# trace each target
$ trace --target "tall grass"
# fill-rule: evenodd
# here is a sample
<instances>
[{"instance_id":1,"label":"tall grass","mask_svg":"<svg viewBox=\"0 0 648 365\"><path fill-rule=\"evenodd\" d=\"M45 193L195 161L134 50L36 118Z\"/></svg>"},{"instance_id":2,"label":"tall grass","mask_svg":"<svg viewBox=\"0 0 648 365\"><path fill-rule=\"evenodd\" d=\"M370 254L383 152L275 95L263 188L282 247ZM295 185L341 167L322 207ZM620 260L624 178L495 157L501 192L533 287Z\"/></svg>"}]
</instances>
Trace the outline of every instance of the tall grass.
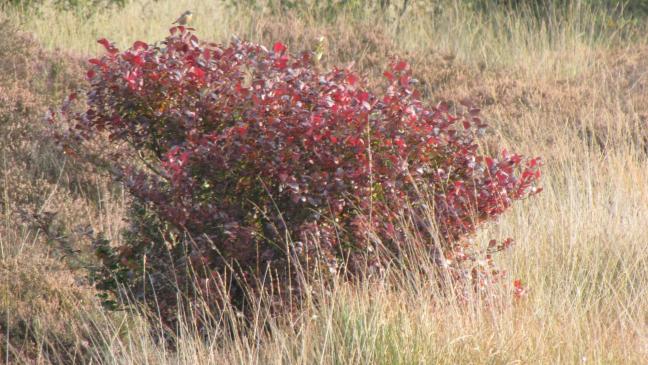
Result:
<instances>
[{"instance_id":1,"label":"tall grass","mask_svg":"<svg viewBox=\"0 0 648 365\"><path fill-rule=\"evenodd\" d=\"M366 22L376 29L387 33L397 48L386 52L413 52L417 53L440 52L453 54L463 63L510 68L522 68L531 74L573 75L591 66L596 60L596 50L618 46L630 39L644 39L645 24L609 11L608 7L595 7L581 1L569 2L565 5L554 5L546 16L539 17L532 3L523 2L516 10L487 1L479 9L469 2L457 0L446 0L438 2L413 2L402 15L398 9L382 12L378 6L356 6L350 9L342 7L333 17L323 22L318 5L300 7L300 28L293 28L292 32L297 33L312 28L321 30L330 22L328 29L332 44L339 35L336 29L343 31L359 22ZM259 26L280 14L272 15L267 2L259 1L257 7L231 6L237 2L215 1L163 1L145 0L128 2L124 7L110 7L91 12L84 8L74 11L63 11L51 1L46 0L42 6L19 10L7 8L8 14L23 28L35 34L41 44L49 48L59 48L85 55L100 52L95 40L105 37L114 41L121 47L129 46L134 40L155 41L163 38L174 19L186 9L191 9L195 14L192 24L204 38L225 42L233 33L245 39L258 40L264 37ZM309 44L296 44L302 49Z\"/></svg>"},{"instance_id":2,"label":"tall grass","mask_svg":"<svg viewBox=\"0 0 648 365\"><path fill-rule=\"evenodd\" d=\"M176 334L176 349L157 340L161 331L136 312L105 313L91 298L94 293L89 287L76 285L81 273L64 269L42 241L43 232L16 224L15 214L4 213L0 237L0 304L0 313L13 319L0 320L3 343L21 335L19 326L3 325L30 316L41 328L32 334L36 362L68 362L83 359L106 364L238 363L435 364L479 363L598 364L643 363L648 356L648 171L648 75L648 48L645 42L645 23L613 16L605 9L574 2L546 19L532 16L532 9L489 8L486 12L459 1L442 2L443 7L412 6L400 19L394 11L384 16L371 9L342 13L324 21L314 11L274 15L267 9L231 8L213 1L143 1L130 1L126 6L85 15L59 11L50 3L29 11L7 10L5 15L45 47L84 57L100 51L94 40L104 36L124 47L136 40L162 40L174 18L189 7L196 15L195 26L203 38L225 41L233 34L267 43L283 38L294 49L308 49L320 34L327 36L326 64L348 63L355 58L358 67L370 76L379 74L391 55L400 54L410 58L430 100L470 98L479 103L494 129L482 142L487 150L492 139L523 153L544 156L544 193L517 206L474 238L484 246L492 238L514 237L518 245L498 259L511 278L521 278L531 291L520 301L509 297L498 305L462 304L436 296L433 283L411 273L394 271L385 282L369 282L359 285L340 283L330 292L317 291L301 312L279 318L268 318L260 304L258 327L271 328L270 332L243 331L234 312L226 312L222 319L226 324L201 334L187 322ZM30 185L15 177L26 170L10 149L3 147L4 174L0 176L3 212L28 203L43 211L58 209L59 225L69 230L83 223L117 238L128 200L100 183L93 189L56 160L60 156L24 142L33 159L30 176L44 177ZM1 77L0 88L14 92L9 86L29 81ZM54 356L63 343L80 355ZM28 199L20 198L19 189L32 189ZM49 166L47 174L34 166ZM51 79L35 72L33 78ZM18 134L1 136L8 141Z\"/></svg>"}]
</instances>

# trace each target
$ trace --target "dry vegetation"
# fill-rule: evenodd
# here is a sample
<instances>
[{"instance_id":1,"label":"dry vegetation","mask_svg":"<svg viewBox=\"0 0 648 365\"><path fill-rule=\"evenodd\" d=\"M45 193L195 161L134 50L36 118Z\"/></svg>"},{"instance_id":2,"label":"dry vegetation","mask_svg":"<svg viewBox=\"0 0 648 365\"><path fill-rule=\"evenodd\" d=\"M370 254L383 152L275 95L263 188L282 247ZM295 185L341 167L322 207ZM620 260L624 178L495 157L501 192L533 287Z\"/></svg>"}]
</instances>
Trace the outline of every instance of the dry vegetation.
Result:
<instances>
[{"instance_id":1,"label":"dry vegetation","mask_svg":"<svg viewBox=\"0 0 648 365\"><path fill-rule=\"evenodd\" d=\"M38 12L9 10L0 15L0 272L0 363L104 363L108 364L219 363L404 363L569 363L598 364L643 363L648 356L648 77L648 47L645 43L645 21L623 23L601 10L571 7L564 16L543 23L526 14L495 10L482 14L457 1L442 9L411 8L400 20L346 12L326 22L307 12L278 16L228 8L215 1L137 1L88 16L60 11L47 2ZM513 277L520 277L531 289L526 299L487 306L477 303L465 306L435 297L432 284L412 274L394 272L386 282L352 286L341 284L331 293L314 293L318 305L306 305L303 312L287 318L267 319L260 307L258 322L271 329L268 333L247 332L237 327L236 314L226 313L224 321L229 324L204 335L185 325L173 350L155 339L160 331L135 312L105 312L98 304L82 267L93 259L88 232L99 232L118 241L128 198L100 174L67 160L44 136L43 116L49 106L59 103L66 91L82 83L80 68L84 57L99 52L94 39L105 36L123 46L137 39L161 40L170 22L187 7L197 13L195 26L203 38L224 41L232 34L267 44L281 39L293 49L310 49L321 34L326 37L325 65L356 63L354 67L376 80L392 54L409 58L429 100L470 98L480 105L492 128L483 145L494 139L523 153L543 156L545 163L542 195L518 205L475 239L486 242L491 238L514 237L519 244L500 260ZM595 30L593 23L608 25Z\"/></svg>"}]
</instances>

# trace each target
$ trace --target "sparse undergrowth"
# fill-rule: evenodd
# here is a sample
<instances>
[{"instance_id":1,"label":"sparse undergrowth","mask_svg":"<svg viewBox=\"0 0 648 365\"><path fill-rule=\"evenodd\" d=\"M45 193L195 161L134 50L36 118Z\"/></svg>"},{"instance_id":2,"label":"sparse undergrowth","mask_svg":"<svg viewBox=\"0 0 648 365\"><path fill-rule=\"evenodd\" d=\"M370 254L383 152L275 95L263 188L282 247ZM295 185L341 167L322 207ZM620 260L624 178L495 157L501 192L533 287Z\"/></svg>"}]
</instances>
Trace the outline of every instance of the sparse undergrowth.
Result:
<instances>
[{"instance_id":1,"label":"sparse undergrowth","mask_svg":"<svg viewBox=\"0 0 648 365\"><path fill-rule=\"evenodd\" d=\"M88 223L77 209L94 205L83 200L84 185L93 178L91 174L65 162L65 157L46 136L43 116L50 104L58 102L71 88L77 88L84 79L76 76L81 70L79 63L65 54L43 51L29 35L20 32L4 19L0 19L0 48L4 50L0 55L0 320L0 363L17 364L40 363L72 363L88 357L91 329L80 313L87 311L88 318L95 317L97 306L92 287L84 283L82 270L75 270L66 264L65 255L85 247L82 243L73 239L71 229Z\"/></svg>"}]
</instances>

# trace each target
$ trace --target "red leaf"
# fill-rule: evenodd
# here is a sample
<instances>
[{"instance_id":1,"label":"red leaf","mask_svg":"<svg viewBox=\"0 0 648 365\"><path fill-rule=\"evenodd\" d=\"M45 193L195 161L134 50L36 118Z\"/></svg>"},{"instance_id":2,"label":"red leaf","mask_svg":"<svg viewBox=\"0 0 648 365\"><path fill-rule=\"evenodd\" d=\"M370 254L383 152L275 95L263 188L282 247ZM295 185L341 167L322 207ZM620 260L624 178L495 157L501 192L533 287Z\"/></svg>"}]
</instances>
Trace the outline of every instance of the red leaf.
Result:
<instances>
[{"instance_id":1,"label":"red leaf","mask_svg":"<svg viewBox=\"0 0 648 365\"><path fill-rule=\"evenodd\" d=\"M514 286L514 294L515 298L519 298L518 299L522 297L526 294L526 290L523 286L522 282L520 279L516 279L513 284Z\"/></svg>"},{"instance_id":2,"label":"red leaf","mask_svg":"<svg viewBox=\"0 0 648 365\"><path fill-rule=\"evenodd\" d=\"M132 63L137 64L135 65L141 66L145 63L143 59L140 55L137 55L132 58Z\"/></svg>"},{"instance_id":3,"label":"red leaf","mask_svg":"<svg viewBox=\"0 0 648 365\"><path fill-rule=\"evenodd\" d=\"M236 129L240 137L244 136L247 133L249 126L247 125L243 125L236 128Z\"/></svg>"},{"instance_id":4,"label":"red leaf","mask_svg":"<svg viewBox=\"0 0 648 365\"><path fill-rule=\"evenodd\" d=\"M287 48L284 44L280 42L276 42L273 47L273 51L278 54L285 52L287 49Z\"/></svg>"},{"instance_id":5,"label":"red leaf","mask_svg":"<svg viewBox=\"0 0 648 365\"><path fill-rule=\"evenodd\" d=\"M394 67L394 70L398 72L404 71L408 66L407 62L400 60L402 61L397 62Z\"/></svg>"},{"instance_id":6,"label":"red leaf","mask_svg":"<svg viewBox=\"0 0 648 365\"><path fill-rule=\"evenodd\" d=\"M148 49L148 45L145 43L141 41L135 41L132 47L135 50L146 50Z\"/></svg>"},{"instance_id":7,"label":"red leaf","mask_svg":"<svg viewBox=\"0 0 648 365\"><path fill-rule=\"evenodd\" d=\"M409 86L410 77L406 75L404 75L399 78L400 83L401 87L406 88L410 87Z\"/></svg>"},{"instance_id":8,"label":"red leaf","mask_svg":"<svg viewBox=\"0 0 648 365\"><path fill-rule=\"evenodd\" d=\"M190 38L190 42L192 46L192 47L196 48L199 47L199 43L198 39L195 35Z\"/></svg>"},{"instance_id":9,"label":"red leaf","mask_svg":"<svg viewBox=\"0 0 648 365\"><path fill-rule=\"evenodd\" d=\"M537 166L538 164L538 160L534 158L529 161L528 166L532 168Z\"/></svg>"},{"instance_id":10,"label":"red leaf","mask_svg":"<svg viewBox=\"0 0 648 365\"><path fill-rule=\"evenodd\" d=\"M211 54L212 54L209 49L204 49L202 53L203 58L208 61L211 59Z\"/></svg>"},{"instance_id":11,"label":"red leaf","mask_svg":"<svg viewBox=\"0 0 648 365\"><path fill-rule=\"evenodd\" d=\"M351 85L353 86L358 81L358 77L356 75L352 74L348 74L347 77L347 82Z\"/></svg>"},{"instance_id":12,"label":"red leaf","mask_svg":"<svg viewBox=\"0 0 648 365\"><path fill-rule=\"evenodd\" d=\"M198 67L192 67L191 69L191 73L197 78L201 80L204 80L205 76L205 71Z\"/></svg>"},{"instance_id":13,"label":"red leaf","mask_svg":"<svg viewBox=\"0 0 648 365\"><path fill-rule=\"evenodd\" d=\"M485 157L485 161L487 165L487 166L490 170L494 165L494 160L490 157Z\"/></svg>"},{"instance_id":14,"label":"red leaf","mask_svg":"<svg viewBox=\"0 0 648 365\"><path fill-rule=\"evenodd\" d=\"M103 46L110 54L114 54L118 52L118 49L111 44L107 39L103 38L102 38L97 41L97 42Z\"/></svg>"},{"instance_id":15,"label":"red leaf","mask_svg":"<svg viewBox=\"0 0 648 365\"><path fill-rule=\"evenodd\" d=\"M106 48L110 47L110 43L106 38L102 38L98 40L97 39L97 43L101 44L102 45Z\"/></svg>"},{"instance_id":16,"label":"red leaf","mask_svg":"<svg viewBox=\"0 0 648 365\"><path fill-rule=\"evenodd\" d=\"M288 58L287 56L282 56L282 57L276 60L275 61L275 67L277 67L279 69L283 69L287 66Z\"/></svg>"}]
</instances>

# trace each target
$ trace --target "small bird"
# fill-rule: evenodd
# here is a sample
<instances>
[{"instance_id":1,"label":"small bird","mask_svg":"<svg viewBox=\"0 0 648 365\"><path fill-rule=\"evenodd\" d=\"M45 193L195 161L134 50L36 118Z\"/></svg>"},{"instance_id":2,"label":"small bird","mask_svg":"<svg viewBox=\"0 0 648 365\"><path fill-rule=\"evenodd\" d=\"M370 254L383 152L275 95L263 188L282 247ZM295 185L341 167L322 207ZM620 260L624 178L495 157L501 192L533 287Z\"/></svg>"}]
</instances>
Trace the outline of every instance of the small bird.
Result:
<instances>
[{"instance_id":1,"label":"small bird","mask_svg":"<svg viewBox=\"0 0 648 365\"><path fill-rule=\"evenodd\" d=\"M187 10L175 21L171 24L178 24L183 26L186 25L191 22L192 18L193 15L191 11Z\"/></svg>"}]
</instances>

